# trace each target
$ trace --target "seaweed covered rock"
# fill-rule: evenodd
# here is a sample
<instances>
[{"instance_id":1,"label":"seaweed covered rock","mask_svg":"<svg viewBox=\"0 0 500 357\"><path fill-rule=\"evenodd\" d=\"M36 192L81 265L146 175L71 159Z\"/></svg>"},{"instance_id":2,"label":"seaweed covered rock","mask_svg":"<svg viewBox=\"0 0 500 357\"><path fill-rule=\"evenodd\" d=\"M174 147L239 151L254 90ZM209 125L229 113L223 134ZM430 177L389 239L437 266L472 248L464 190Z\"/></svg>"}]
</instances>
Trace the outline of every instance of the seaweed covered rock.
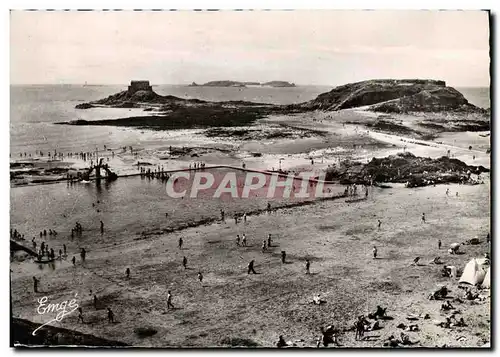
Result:
<instances>
[{"instance_id":1,"label":"seaweed covered rock","mask_svg":"<svg viewBox=\"0 0 500 357\"><path fill-rule=\"evenodd\" d=\"M361 184L368 184L376 182L382 182L405 183L409 187L415 187L441 183L474 183L471 174L479 174L490 170L482 166L470 166L459 160L444 156L437 159L418 157L409 152L393 155L383 158L374 158L367 164L356 162L345 161L341 163L339 167L333 167L328 169L326 175L326 180L337 180L344 184L356 183Z\"/></svg>"}]
</instances>

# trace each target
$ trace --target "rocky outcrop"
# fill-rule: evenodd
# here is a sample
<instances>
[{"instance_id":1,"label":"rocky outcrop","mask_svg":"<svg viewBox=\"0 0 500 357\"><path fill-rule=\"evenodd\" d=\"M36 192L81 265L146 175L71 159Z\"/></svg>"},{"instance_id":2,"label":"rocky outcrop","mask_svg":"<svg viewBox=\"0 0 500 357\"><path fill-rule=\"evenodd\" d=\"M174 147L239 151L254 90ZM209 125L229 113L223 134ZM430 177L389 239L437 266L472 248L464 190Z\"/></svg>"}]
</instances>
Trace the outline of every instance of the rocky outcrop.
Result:
<instances>
[{"instance_id":1,"label":"rocky outcrop","mask_svg":"<svg viewBox=\"0 0 500 357\"><path fill-rule=\"evenodd\" d=\"M370 106L369 109L377 112L394 113L419 112L461 111L467 112L470 111L481 111L482 109L470 104L462 94L452 87L440 87L438 88L425 89L413 95L406 96L396 99L391 100Z\"/></svg>"},{"instance_id":2,"label":"rocky outcrop","mask_svg":"<svg viewBox=\"0 0 500 357\"><path fill-rule=\"evenodd\" d=\"M89 105L93 106L98 105L102 105L114 107L129 108L139 107L139 103L156 104L162 104L166 105L175 104L204 103L204 101L195 99L185 99L169 95L167 96L161 96L153 91L139 90L132 93L129 91L124 91L114 94L102 99L88 103L84 103L79 105Z\"/></svg>"},{"instance_id":3,"label":"rocky outcrop","mask_svg":"<svg viewBox=\"0 0 500 357\"><path fill-rule=\"evenodd\" d=\"M373 158L369 163L365 164L357 162L344 161L339 167L328 168L325 180L337 180L341 183L346 184L354 183L361 184L369 184L373 179L373 182L382 182L407 183L409 187L423 186L432 184L445 183L477 183L472 180L469 174L479 174L490 170L482 166L471 166L457 159L450 158L445 156L437 159L418 157L408 152L381 158Z\"/></svg>"},{"instance_id":4,"label":"rocky outcrop","mask_svg":"<svg viewBox=\"0 0 500 357\"><path fill-rule=\"evenodd\" d=\"M382 79L380 80L370 80L343 85L335 88L329 92L321 94L313 100L292 107L296 109L315 110L319 109L332 111L344 109L361 107L376 111L387 112L409 112L413 111L426 112L431 112L448 110L465 111L481 111L482 109L476 107L469 103L460 92L451 87L447 87L445 81L433 80L409 79L404 80Z\"/></svg>"},{"instance_id":5,"label":"rocky outcrop","mask_svg":"<svg viewBox=\"0 0 500 357\"><path fill-rule=\"evenodd\" d=\"M45 347L63 346L100 347L124 347L128 344L118 341L109 340L92 335L83 333L76 331L49 325L44 326L33 336L32 332L42 325L23 319L11 317L11 326L10 343L12 347L32 347L36 346Z\"/></svg>"}]
</instances>

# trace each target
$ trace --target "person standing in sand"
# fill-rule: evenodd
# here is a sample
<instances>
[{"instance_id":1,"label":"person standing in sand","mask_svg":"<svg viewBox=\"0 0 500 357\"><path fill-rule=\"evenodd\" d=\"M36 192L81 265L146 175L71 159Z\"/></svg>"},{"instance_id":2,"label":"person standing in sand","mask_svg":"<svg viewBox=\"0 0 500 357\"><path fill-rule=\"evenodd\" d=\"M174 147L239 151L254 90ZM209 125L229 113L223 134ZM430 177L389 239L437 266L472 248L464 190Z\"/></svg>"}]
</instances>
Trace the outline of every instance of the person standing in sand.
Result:
<instances>
[{"instance_id":1,"label":"person standing in sand","mask_svg":"<svg viewBox=\"0 0 500 357\"><path fill-rule=\"evenodd\" d=\"M377 259L377 257L378 251L376 246L373 246L373 259Z\"/></svg>"},{"instance_id":2,"label":"person standing in sand","mask_svg":"<svg viewBox=\"0 0 500 357\"><path fill-rule=\"evenodd\" d=\"M197 277L198 275L198 281L199 279L200 283L202 283L203 277L202 273L200 272L202 271L199 271Z\"/></svg>"},{"instance_id":3,"label":"person standing in sand","mask_svg":"<svg viewBox=\"0 0 500 357\"><path fill-rule=\"evenodd\" d=\"M174 305L172 303L172 295L170 290L168 290L167 293L167 309L171 309L170 308L174 309Z\"/></svg>"},{"instance_id":4,"label":"person standing in sand","mask_svg":"<svg viewBox=\"0 0 500 357\"><path fill-rule=\"evenodd\" d=\"M37 293L38 293L38 285L40 281L40 280L33 276L33 282L34 292Z\"/></svg>"},{"instance_id":5,"label":"person standing in sand","mask_svg":"<svg viewBox=\"0 0 500 357\"><path fill-rule=\"evenodd\" d=\"M266 244L266 240L263 240L262 243L262 252L265 252L267 248Z\"/></svg>"},{"instance_id":6,"label":"person standing in sand","mask_svg":"<svg viewBox=\"0 0 500 357\"><path fill-rule=\"evenodd\" d=\"M78 317L78 321L81 321L81 323L84 323L83 312L81 307L79 307L78 310L79 313Z\"/></svg>"},{"instance_id":7,"label":"person standing in sand","mask_svg":"<svg viewBox=\"0 0 500 357\"><path fill-rule=\"evenodd\" d=\"M306 259L306 267L305 265L306 269L306 274L310 274L310 263L309 259Z\"/></svg>"},{"instance_id":8,"label":"person standing in sand","mask_svg":"<svg viewBox=\"0 0 500 357\"><path fill-rule=\"evenodd\" d=\"M247 246L247 241L246 236L244 233L242 236L242 246L246 246L245 247Z\"/></svg>"},{"instance_id":9,"label":"person standing in sand","mask_svg":"<svg viewBox=\"0 0 500 357\"><path fill-rule=\"evenodd\" d=\"M104 232L104 224L102 220L100 222L100 230L101 236Z\"/></svg>"},{"instance_id":10,"label":"person standing in sand","mask_svg":"<svg viewBox=\"0 0 500 357\"><path fill-rule=\"evenodd\" d=\"M426 220L425 213L422 213L422 218L421 216L422 223L426 223Z\"/></svg>"},{"instance_id":11,"label":"person standing in sand","mask_svg":"<svg viewBox=\"0 0 500 357\"><path fill-rule=\"evenodd\" d=\"M271 234L268 234L267 242L267 246L269 247L273 246L271 245L272 241Z\"/></svg>"},{"instance_id":12,"label":"person standing in sand","mask_svg":"<svg viewBox=\"0 0 500 357\"><path fill-rule=\"evenodd\" d=\"M187 270L187 259L184 255L183 259L182 264L185 270L186 268Z\"/></svg>"},{"instance_id":13,"label":"person standing in sand","mask_svg":"<svg viewBox=\"0 0 500 357\"><path fill-rule=\"evenodd\" d=\"M82 262L85 262L86 254L86 252L84 248L81 248L81 252L80 254Z\"/></svg>"},{"instance_id":14,"label":"person standing in sand","mask_svg":"<svg viewBox=\"0 0 500 357\"><path fill-rule=\"evenodd\" d=\"M183 240L182 237L180 237L178 243L178 248L181 249L182 249L183 244Z\"/></svg>"},{"instance_id":15,"label":"person standing in sand","mask_svg":"<svg viewBox=\"0 0 500 357\"><path fill-rule=\"evenodd\" d=\"M107 310L108 314L108 322L110 323L114 323L114 314L110 308L108 306Z\"/></svg>"},{"instance_id":16,"label":"person standing in sand","mask_svg":"<svg viewBox=\"0 0 500 357\"><path fill-rule=\"evenodd\" d=\"M382 228L381 227L382 222L379 218L378 220L378 229Z\"/></svg>"},{"instance_id":17,"label":"person standing in sand","mask_svg":"<svg viewBox=\"0 0 500 357\"><path fill-rule=\"evenodd\" d=\"M251 271L253 274L257 274L254 269L254 260L251 260L248 265L248 270L247 274L250 274Z\"/></svg>"},{"instance_id":18,"label":"person standing in sand","mask_svg":"<svg viewBox=\"0 0 500 357\"><path fill-rule=\"evenodd\" d=\"M438 240L438 249L441 249L442 244L441 240Z\"/></svg>"}]
</instances>

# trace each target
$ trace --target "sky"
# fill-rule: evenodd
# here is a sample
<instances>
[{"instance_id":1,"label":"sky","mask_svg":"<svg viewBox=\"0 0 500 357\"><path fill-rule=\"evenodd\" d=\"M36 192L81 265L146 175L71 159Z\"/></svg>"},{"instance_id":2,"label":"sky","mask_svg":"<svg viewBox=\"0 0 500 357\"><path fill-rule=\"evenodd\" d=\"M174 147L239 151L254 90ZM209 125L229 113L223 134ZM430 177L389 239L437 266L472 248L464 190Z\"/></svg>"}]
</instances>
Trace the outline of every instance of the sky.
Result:
<instances>
[{"instance_id":1,"label":"sky","mask_svg":"<svg viewBox=\"0 0 500 357\"><path fill-rule=\"evenodd\" d=\"M284 80L298 84L337 85L375 78L425 78L445 80L450 86L490 86L489 25L488 13L484 11L436 11L418 10L380 11L317 10L271 11L177 11L147 12L121 11L94 11L90 12L62 11L10 11L10 84L125 84L134 79L147 79L153 84L188 84L192 82L202 83L213 80L259 81Z\"/></svg>"}]
</instances>

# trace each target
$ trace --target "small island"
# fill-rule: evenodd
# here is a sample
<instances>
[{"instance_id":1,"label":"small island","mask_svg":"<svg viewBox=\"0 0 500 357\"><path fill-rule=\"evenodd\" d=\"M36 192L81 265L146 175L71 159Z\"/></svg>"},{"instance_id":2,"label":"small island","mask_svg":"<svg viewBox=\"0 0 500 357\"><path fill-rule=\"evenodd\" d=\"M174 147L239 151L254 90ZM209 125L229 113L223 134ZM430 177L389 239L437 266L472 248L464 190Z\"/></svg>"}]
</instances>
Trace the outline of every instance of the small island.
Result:
<instances>
[{"instance_id":1,"label":"small island","mask_svg":"<svg viewBox=\"0 0 500 357\"><path fill-rule=\"evenodd\" d=\"M198 84L195 82L193 82L188 86L193 87L201 86L206 87L244 87L251 86L256 87L254 86L263 87L296 87L295 83L291 83L286 81L271 81L262 83L260 82L248 81L244 82L228 80L221 80L217 81L213 81L207 82L203 84Z\"/></svg>"}]
</instances>

